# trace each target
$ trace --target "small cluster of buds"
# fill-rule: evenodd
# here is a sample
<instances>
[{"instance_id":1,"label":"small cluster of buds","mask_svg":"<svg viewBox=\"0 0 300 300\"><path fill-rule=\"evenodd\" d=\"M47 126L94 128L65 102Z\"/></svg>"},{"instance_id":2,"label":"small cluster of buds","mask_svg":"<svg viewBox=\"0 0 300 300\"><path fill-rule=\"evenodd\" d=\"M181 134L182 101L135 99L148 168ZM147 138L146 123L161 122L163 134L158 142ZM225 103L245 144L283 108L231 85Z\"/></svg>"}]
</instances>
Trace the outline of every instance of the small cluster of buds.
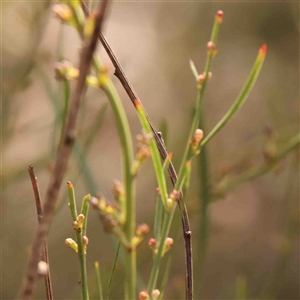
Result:
<instances>
[{"instance_id":1,"label":"small cluster of buds","mask_svg":"<svg viewBox=\"0 0 300 300\"><path fill-rule=\"evenodd\" d=\"M66 23L71 25L75 25L75 20L73 10L66 4L57 4L53 6L53 11L55 15L61 22Z\"/></svg>"},{"instance_id":2,"label":"small cluster of buds","mask_svg":"<svg viewBox=\"0 0 300 300\"><path fill-rule=\"evenodd\" d=\"M168 237L167 237L165 241L164 247L162 255L163 256L169 251L174 243L174 240L172 238Z\"/></svg>"},{"instance_id":3,"label":"small cluster of buds","mask_svg":"<svg viewBox=\"0 0 300 300\"><path fill-rule=\"evenodd\" d=\"M57 18L63 23L69 24L70 25L78 29L82 29L81 28L79 28L84 26L86 21L84 13L81 7L80 1L62 0L58 2L63 2L53 6L53 11Z\"/></svg>"},{"instance_id":4,"label":"small cluster of buds","mask_svg":"<svg viewBox=\"0 0 300 300\"><path fill-rule=\"evenodd\" d=\"M116 180L114 180L113 185L113 194L116 201L119 205L124 202L124 194L125 196L124 185L120 181Z\"/></svg>"},{"instance_id":5,"label":"small cluster of buds","mask_svg":"<svg viewBox=\"0 0 300 300\"><path fill-rule=\"evenodd\" d=\"M74 223L72 224L74 229L75 230L79 232L81 232L84 225L85 217L83 214L80 214L77 216L77 220L72 222Z\"/></svg>"},{"instance_id":6,"label":"small cluster of buds","mask_svg":"<svg viewBox=\"0 0 300 300\"><path fill-rule=\"evenodd\" d=\"M110 215L114 214L116 207L107 203L106 199L102 196L99 196L95 197L91 197L90 202L91 205L93 209L98 210L99 210L101 214Z\"/></svg>"},{"instance_id":7,"label":"small cluster of buds","mask_svg":"<svg viewBox=\"0 0 300 300\"><path fill-rule=\"evenodd\" d=\"M72 249L77 253L78 251L78 245L72 238L68 238L65 240L65 244L68 245L66 246ZM82 236L82 241L84 254L85 253L87 252L87 246L89 242L89 240L87 236Z\"/></svg>"},{"instance_id":8,"label":"small cluster of buds","mask_svg":"<svg viewBox=\"0 0 300 300\"><path fill-rule=\"evenodd\" d=\"M180 197L180 192L176 190L173 190L170 194L167 200L167 204L169 208L172 208L174 204L175 203L179 201Z\"/></svg>"},{"instance_id":9,"label":"small cluster of buds","mask_svg":"<svg viewBox=\"0 0 300 300\"><path fill-rule=\"evenodd\" d=\"M72 249L77 253L78 251L78 246L76 242L71 238L67 238L65 241L65 243L67 246L68 247Z\"/></svg>"},{"instance_id":10,"label":"small cluster of buds","mask_svg":"<svg viewBox=\"0 0 300 300\"><path fill-rule=\"evenodd\" d=\"M164 248L162 254L163 257L171 248L174 242L173 238L167 237L164 244ZM154 238L150 238L148 244L149 248L151 249L154 255L156 255L158 250L158 244L156 239Z\"/></svg>"},{"instance_id":11,"label":"small cluster of buds","mask_svg":"<svg viewBox=\"0 0 300 300\"><path fill-rule=\"evenodd\" d=\"M123 221L117 205L108 204L104 197L100 196L98 197L93 197L90 199L90 203L93 209L95 209L99 211L101 215L101 219L104 226L105 231L110 232L114 232L116 228L116 227L120 227L120 226Z\"/></svg>"},{"instance_id":12,"label":"small cluster of buds","mask_svg":"<svg viewBox=\"0 0 300 300\"><path fill-rule=\"evenodd\" d=\"M141 291L139 294L139 300L150 300L150 297L147 291ZM160 291L158 289L154 289L156 290L153 290L151 296L152 296L151 299L156 300L158 299L160 295Z\"/></svg>"},{"instance_id":13,"label":"small cluster of buds","mask_svg":"<svg viewBox=\"0 0 300 300\"><path fill-rule=\"evenodd\" d=\"M138 226L136 230L136 234L133 239L132 242L132 247L136 247L138 244L142 242L145 236L149 231L150 229L148 225L144 223Z\"/></svg>"},{"instance_id":14,"label":"small cluster of buds","mask_svg":"<svg viewBox=\"0 0 300 300\"><path fill-rule=\"evenodd\" d=\"M89 242L89 240L87 236L82 236L82 240L84 253L88 252L87 251L87 246Z\"/></svg>"},{"instance_id":15,"label":"small cluster of buds","mask_svg":"<svg viewBox=\"0 0 300 300\"><path fill-rule=\"evenodd\" d=\"M204 73L199 75L198 78L198 89L201 89L205 81L206 77L206 73L204 71ZM211 79L212 78L212 74L210 71L208 74L208 79Z\"/></svg>"},{"instance_id":16,"label":"small cluster of buds","mask_svg":"<svg viewBox=\"0 0 300 300\"><path fill-rule=\"evenodd\" d=\"M95 76L91 75L87 76L86 81L87 85L97 88L101 88L106 85L109 79L108 75L106 74L108 70L109 69L105 66L98 75L99 76Z\"/></svg>"},{"instance_id":17,"label":"small cluster of buds","mask_svg":"<svg viewBox=\"0 0 300 300\"><path fill-rule=\"evenodd\" d=\"M137 135L137 151L136 158L133 164L132 170L132 174L135 175L136 175L138 170L145 160L151 156L151 153L149 147L150 142L153 135L152 133L146 133L143 129L141 133Z\"/></svg>"},{"instance_id":18,"label":"small cluster of buds","mask_svg":"<svg viewBox=\"0 0 300 300\"><path fill-rule=\"evenodd\" d=\"M211 41L210 40L207 44L207 48L208 52L209 55L214 56L216 55L218 50L217 49L215 44Z\"/></svg>"},{"instance_id":19,"label":"small cluster of buds","mask_svg":"<svg viewBox=\"0 0 300 300\"><path fill-rule=\"evenodd\" d=\"M72 65L71 62L67 61L68 60L64 60L60 62L58 62L56 63L55 68L55 76L57 80L66 81L77 79L79 75L79 70Z\"/></svg>"},{"instance_id":20,"label":"small cluster of buds","mask_svg":"<svg viewBox=\"0 0 300 300\"><path fill-rule=\"evenodd\" d=\"M192 139L190 143L190 146L193 154L195 155L199 154L199 145L203 138L204 134L202 130L200 129L196 129L196 130Z\"/></svg>"}]
</instances>

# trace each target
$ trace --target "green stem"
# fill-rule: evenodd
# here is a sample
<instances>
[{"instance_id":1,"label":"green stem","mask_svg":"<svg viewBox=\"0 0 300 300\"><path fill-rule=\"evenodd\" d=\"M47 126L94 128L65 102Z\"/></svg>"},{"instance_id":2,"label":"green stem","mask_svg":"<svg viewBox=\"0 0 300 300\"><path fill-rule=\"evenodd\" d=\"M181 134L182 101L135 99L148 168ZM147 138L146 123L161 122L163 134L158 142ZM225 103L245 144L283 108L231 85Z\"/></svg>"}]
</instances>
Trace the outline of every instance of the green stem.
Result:
<instances>
[{"instance_id":1,"label":"green stem","mask_svg":"<svg viewBox=\"0 0 300 300\"><path fill-rule=\"evenodd\" d=\"M87 280L86 261L86 254L84 250L84 246L82 240L82 232L80 232L76 231L76 235L78 247L78 255L80 264L81 276L81 281L82 295L82 299L84 300L88 300L89 298L88 287Z\"/></svg>"},{"instance_id":2,"label":"green stem","mask_svg":"<svg viewBox=\"0 0 300 300\"><path fill-rule=\"evenodd\" d=\"M171 211L165 213L165 216L161 233L161 237L158 246L157 253L155 256L151 272L149 281L148 290L149 295L151 295L156 286L159 270L161 264L162 256L164 248L165 241L168 236L170 229L173 217L176 209L176 205L174 205Z\"/></svg>"},{"instance_id":3,"label":"green stem","mask_svg":"<svg viewBox=\"0 0 300 300\"><path fill-rule=\"evenodd\" d=\"M159 188L160 196L164 205L164 206L167 210L168 205L167 204L168 193L167 190L166 178L164 174L164 171L157 145L153 137L152 137L150 141L150 145L149 145L151 153L152 160ZM152 131L149 123L139 101L136 101L135 105L140 119L141 124L144 129L148 134L152 133Z\"/></svg>"},{"instance_id":4,"label":"green stem","mask_svg":"<svg viewBox=\"0 0 300 300\"><path fill-rule=\"evenodd\" d=\"M274 157L273 157L271 161L265 163L260 166L251 168L238 176L221 189L217 191L217 194L223 197L225 195L232 191L237 187L244 183L252 180L265 174L274 168L278 163L281 160L290 152L294 150L295 148L299 146L300 142L300 134L296 134L290 141L286 143L285 147Z\"/></svg>"},{"instance_id":5,"label":"green stem","mask_svg":"<svg viewBox=\"0 0 300 300\"><path fill-rule=\"evenodd\" d=\"M195 295L196 299L200 298L201 292L203 287L204 267L206 259L208 241L210 217L209 218L208 208L210 200L209 177L209 168L207 156L207 150L204 146L201 151L199 158L200 172L200 178L201 182L200 187L200 196L201 202L200 215L198 247L196 263L197 263L197 267L195 269L197 270L196 277L196 282L198 282L198 289L195 290ZM203 118L201 118L201 128L205 128L204 124Z\"/></svg>"},{"instance_id":6,"label":"green stem","mask_svg":"<svg viewBox=\"0 0 300 300\"><path fill-rule=\"evenodd\" d=\"M176 203L174 203L172 208L168 211L165 211L165 215L161 232L160 240L158 242L158 247L157 252L154 259L153 265L151 271L148 287L148 291L149 295L151 295L156 286L158 276L164 249L165 241L169 234L172 222L176 208ZM175 188L177 191L182 189L185 179L184 175L179 182L179 179L176 183Z\"/></svg>"},{"instance_id":7,"label":"green stem","mask_svg":"<svg viewBox=\"0 0 300 300\"><path fill-rule=\"evenodd\" d=\"M99 296L99 300L103 300L103 294L101 280L100 272L99 263L97 260L95 263L95 269L97 280L97 284Z\"/></svg>"},{"instance_id":8,"label":"green stem","mask_svg":"<svg viewBox=\"0 0 300 300\"><path fill-rule=\"evenodd\" d=\"M107 290L107 295L106 299L109 300L110 295L111 287L113 276L115 272L115 267L116 269L117 262L119 255L120 248L121 244L120 240L118 243L116 252L113 264L112 270L110 274Z\"/></svg>"},{"instance_id":9,"label":"green stem","mask_svg":"<svg viewBox=\"0 0 300 300\"><path fill-rule=\"evenodd\" d=\"M82 239L83 233L82 231L75 230L77 243L78 247L78 256L80 264L81 278L81 282L82 298L83 300L87 300L89 299L88 290L87 280L86 263L86 255ZM73 221L77 221L77 213L76 204L75 191L73 186L71 182L67 182L68 187L69 199L69 205ZM85 216L87 219L88 207L85 206L88 206L87 202L89 198L89 195L84 198L82 207L87 216ZM84 224L86 227L86 220Z\"/></svg>"},{"instance_id":10,"label":"green stem","mask_svg":"<svg viewBox=\"0 0 300 300\"><path fill-rule=\"evenodd\" d=\"M131 173L131 169L133 158L133 151L132 140L128 122L125 112L118 94L109 78L102 87L108 98L115 116L115 119L121 144L123 165L123 173L125 192L126 211L125 212L126 219L125 226L125 231L127 240L131 245L135 232L136 222L135 191L135 183L134 178ZM136 249L134 247L129 250L125 249L125 254L126 286L126 293L127 299L135 299L136 295Z\"/></svg>"},{"instance_id":11,"label":"green stem","mask_svg":"<svg viewBox=\"0 0 300 300\"><path fill-rule=\"evenodd\" d=\"M209 224L208 207L210 201L209 186L209 180L208 176L209 172L209 168L207 162L207 154L205 149L202 149L199 157L200 167L201 180L200 187L200 192L201 210L200 212L201 216L199 226L200 237L199 240L196 262L195 273L196 281L198 283L198 287L195 291L195 297L196 299L200 298L200 294L199 294L202 289L203 279L203 272L206 255L207 244L208 240L208 226ZM199 93L201 102L198 113L196 111L197 117L197 124L205 133L205 125L203 119L202 103L204 98L205 93L209 77L209 73L211 68L214 55L213 51L208 51L207 56L204 73L205 75L202 87ZM214 44L216 46L220 23L220 21L216 16L215 19L210 39Z\"/></svg>"},{"instance_id":12,"label":"green stem","mask_svg":"<svg viewBox=\"0 0 300 300\"><path fill-rule=\"evenodd\" d=\"M70 95L70 83L67 81L65 81L64 83L63 81L64 99L64 106L62 110L61 117L61 123L62 121L61 128L61 138L63 137L63 133L65 128L66 119L68 110Z\"/></svg>"},{"instance_id":13,"label":"green stem","mask_svg":"<svg viewBox=\"0 0 300 300\"><path fill-rule=\"evenodd\" d=\"M265 56L265 52L261 48L256 59L248 77L241 91L236 100L225 115L223 117L211 131L203 140L201 144L201 148L202 147L207 143L226 125L240 109L242 107L250 93L254 85L262 67L264 60Z\"/></svg>"}]
</instances>

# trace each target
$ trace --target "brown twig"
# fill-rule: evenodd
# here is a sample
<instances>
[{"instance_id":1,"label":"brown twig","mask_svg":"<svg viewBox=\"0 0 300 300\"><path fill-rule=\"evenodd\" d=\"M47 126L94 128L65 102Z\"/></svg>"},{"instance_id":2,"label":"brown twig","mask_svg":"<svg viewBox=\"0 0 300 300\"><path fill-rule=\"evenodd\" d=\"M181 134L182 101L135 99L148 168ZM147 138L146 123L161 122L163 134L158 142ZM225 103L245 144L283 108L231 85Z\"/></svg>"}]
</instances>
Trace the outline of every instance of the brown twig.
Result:
<instances>
[{"instance_id":1,"label":"brown twig","mask_svg":"<svg viewBox=\"0 0 300 300\"><path fill-rule=\"evenodd\" d=\"M162 138L150 118L147 112L130 82L123 70L123 69L116 57L109 44L104 36L100 30L99 34L99 38L101 42L112 62L115 68L115 75L119 80L134 105L135 100L139 100L141 104L148 121L151 127L162 160L165 160L168 154L167 150L165 146ZM185 244L186 266L186 300L193 300L193 274L192 253L191 232L188 215L187 209L184 203L179 203L179 207L182 212L182 225ZM171 161L170 163L168 171L172 183L174 187L177 180L177 175L174 167ZM83 10L86 16L90 15L87 6L83 2L83 0L81 0Z\"/></svg>"},{"instance_id":2,"label":"brown twig","mask_svg":"<svg viewBox=\"0 0 300 300\"><path fill-rule=\"evenodd\" d=\"M28 170L32 184L35 199L37 214L37 218L40 225L43 216L41 200L40 199L40 194L38 185L37 178L35 175L33 166L29 166ZM45 283L47 300L52 300L53 298L52 284L51 280L50 267L48 253L48 249L47 242L45 239L44 247L42 255L42 259L46 262L48 266L48 270L45 276Z\"/></svg>"},{"instance_id":3,"label":"brown twig","mask_svg":"<svg viewBox=\"0 0 300 300\"><path fill-rule=\"evenodd\" d=\"M98 39L98 35L104 18L108 0L104 0L99 3L97 14L95 21L95 26L93 34L89 41L85 43L81 56L79 70L79 77L73 94L71 99L63 138L59 147L55 164L54 170L51 177L49 186L46 195L43 210L44 214L36 234L32 248L31 254L28 265L28 268L25 280L25 284L22 291L21 299L31 299L33 294L37 279L37 267L39 260L39 254L41 251L50 228L62 180L67 168L67 163L69 159L74 141L78 114L81 103L85 94L86 86L86 78L89 72L94 52L95 51Z\"/></svg>"}]
</instances>

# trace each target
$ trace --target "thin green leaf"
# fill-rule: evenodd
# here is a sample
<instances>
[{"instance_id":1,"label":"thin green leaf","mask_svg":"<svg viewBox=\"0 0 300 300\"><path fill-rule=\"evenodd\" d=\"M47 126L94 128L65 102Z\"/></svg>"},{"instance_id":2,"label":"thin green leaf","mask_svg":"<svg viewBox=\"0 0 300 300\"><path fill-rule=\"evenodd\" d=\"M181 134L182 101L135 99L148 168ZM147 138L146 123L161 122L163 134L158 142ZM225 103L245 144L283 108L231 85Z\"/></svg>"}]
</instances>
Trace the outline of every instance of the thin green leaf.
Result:
<instances>
[{"instance_id":1,"label":"thin green leaf","mask_svg":"<svg viewBox=\"0 0 300 300\"><path fill-rule=\"evenodd\" d=\"M167 264L165 268L165 269L161 283L160 294L159 298L158 298L159 300L163 299L164 292L166 287L169 276L172 259L172 257L171 255L168 259Z\"/></svg>"},{"instance_id":2,"label":"thin green leaf","mask_svg":"<svg viewBox=\"0 0 300 300\"><path fill-rule=\"evenodd\" d=\"M235 295L234 299L237 300L246 300L247 298L247 282L245 277L243 276L238 276L236 280L235 289Z\"/></svg>"},{"instance_id":3,"label":"thin green leaf","mask_svg":"<svg viewBox=\"0 0 300 300\"><path fill-rule=\"evenodd\" d=\"M164 172L159 153L154 138L151 138L150 144L150 148L152 159L157 180L160 191L161 198L165 207L167 207L167 197L168 195L166 181L164 174ZM141 106L139 101L136 101L135 105L137 109L138 115L140 119L142 126L147 133L152 133L150 125L147 119Z\"/></svg>"},{"instance_id":4,"label":"thin green leaf","mask_svg":"<svg viewBox=\"0 0 300 300\"><path fill-rule=\"evenodd\" d=\"M89 201L91 197L89 193L88 195L86 195L83 199L81 209L81 215L82 213L85 217L83 229L82 234L84 236L86 236L87 226L88 215L89 209Z\"/></svg>"},{"instance_id":5,"label":"thin green leaf","mask_svg":"<svg viewBox=\"0 0 300 300\"><path fill-rule=\"evenodd\" d=\"M191 60L189 61L190 65L190 69L191 69L193 75L194 75L196 82L198 82L199 73L198 72L195 66L193 61Z\"/></svg>"},{"instance_id":6,"label":"thin green leaf","mask_svg":"<svg viewBox=\"0 0 300 300\"><path fill-rule=\"evenodd\" d=\"M260 48L258 55L247 80L239 95L236 100L228 111L224 116L212 130L202 141L201 146L202 147L208 142L226 125L241 108L245 102L253 87L259 74L264 61L265 55L266 54L265 45Z\"/></svg>"},{"instance_id":7,"label":"thin green leaf","mask_svg":"<svg viewBox=\"0 0 300 300\"><path fill-rule=\"evenodd\" d=\"M111 273L109 278L107 290L107 295L106 299L109 300L111 288L112 281L115 271L116 265L118 260L120 249L121 244L119 240L118 244L114 260Z\"/></svg>"},{"instance_id":8,"label":"thin green leaf","mask_svg":"<svg viewBox=\"0 0 300 300\"><path fill-rule=\"evenodd\" d=\"M105 104L101 106L91 128L89 128L87 137L83 144L84 144L83 148L85 152L91 145L99 131L103 123L104 118L106 110L107 110L107 105L105 102Z\"/></svg>"},{"instance_id":9,"label":"thin green leaf","mask_svg":"<svg viewBox=\"0 0 300 300\"><path fill-rule=\"evenodd\" d=\"M97 284L99 296L99 300L103 300L103 293L101 279L100 272L99 263L97 260L94 265L95 266L95 270L97 279Z\"/></svg>"},{"instance_id":10,"label":"thin green leaf","mask_svg":"<svg viewBox=\"0 0 300 300\"><path fill-rule=\"evenodd\" d=\"M89 191L94 195L96 194L99 188L99 186L96 181L89 166L87 162L86 155L79 143L75 141L73 148L73 152L76 158L79 172L83 177L86 185Z\"/></svg>"},{"instance_id":11,"label":"thin green leaf","mask_svg":"<svg viewBox=\"0 0 300 300\"><path fill-rule=\"evenodd\" d=\"M73 220L73 221L77 221L77 212L75 196L75 192L74 187L70 181L67 182L68 187L69 203L71 213Z\"/></svg>"},{"instance_id":12,"label":"thin green leaf","mask_svg":"<svg viewBox=\"0 0 300 300\"><path fill-rule=\"evenodd\" d=\"M158 196L156 200L155 216L154 221L154 236L156 240L160 240L161 230L163 215L164 210L163 209L163 204L159 196Z\"/></svg>"}]
</instances>

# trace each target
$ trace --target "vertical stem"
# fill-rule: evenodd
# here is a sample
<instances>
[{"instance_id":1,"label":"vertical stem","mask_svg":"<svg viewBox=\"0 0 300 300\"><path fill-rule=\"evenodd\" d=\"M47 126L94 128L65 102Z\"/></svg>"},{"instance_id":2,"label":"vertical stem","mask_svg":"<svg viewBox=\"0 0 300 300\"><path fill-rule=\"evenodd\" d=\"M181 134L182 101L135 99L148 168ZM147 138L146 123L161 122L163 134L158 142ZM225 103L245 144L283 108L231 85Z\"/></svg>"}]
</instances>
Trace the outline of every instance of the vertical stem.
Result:
<instances>
[{"instance_id":1,"label":"vertical stem","mask_svg":"<svg viewBox=\"0 0 300 300\"><path fill-rule=\"evenodd\" d=\"M80 263L81 275L82 300L89 300L88 286L87 281L86 262L86 254L84 250L84 247L82 239L82 232L80 232L76 231L76 235L78 247L78 255Z\"/></svg>"},{"instance_id":2,"label":"vertical stem","mask_svg":"<svg viewBox=\"0 0 300 300\"><path fill-rule=\"evenodd\" d=\"M131 173L131 169L133 158L133 151L132 140L129 128L127 117L118 94L109 78L102 87L108 98L114 113L122 150L123 169L123 173L125 192L126 209L125 213L126 217L126 221L124 227L127 240L131 246L135 232L136 222L135 184L135 181ZM130 249L125 249L125 253L126 285L126 299L136 299L136 247L130 247Z\"/></svg>"},{"instance_id":3,"label":"vertical stem","mask_svg":"<svg viewBox=\"0 0 300 300\"><path fill-rule=\"evenodd\" d=\"M197 254L197 271L198 269L196 282L198 282L198 289L195 289L196 299L200 299L202 289L203 285L204 273L204 268L207 252L208 237L209 223L210 220L208 208L210 200L209 177L209 170L207 148L203 147L199 156L200 172L200 202L200 214L199 233L200 235ZM201 128L205 128L204 124L203 117L201 117Z\"/></svg>"},{"instance_id":4,"label":"vertical stem","mask_svg":"<svg viewBox=\"0 0 300 300\"><path fill-rule=\"evenodd\" d=\"M99 296L99 300L103 300L103 293L101 279L100 272L99 263L97 260L95 263L95 268L97 280L97 284Z\"/></svg>"}]
</instances>

